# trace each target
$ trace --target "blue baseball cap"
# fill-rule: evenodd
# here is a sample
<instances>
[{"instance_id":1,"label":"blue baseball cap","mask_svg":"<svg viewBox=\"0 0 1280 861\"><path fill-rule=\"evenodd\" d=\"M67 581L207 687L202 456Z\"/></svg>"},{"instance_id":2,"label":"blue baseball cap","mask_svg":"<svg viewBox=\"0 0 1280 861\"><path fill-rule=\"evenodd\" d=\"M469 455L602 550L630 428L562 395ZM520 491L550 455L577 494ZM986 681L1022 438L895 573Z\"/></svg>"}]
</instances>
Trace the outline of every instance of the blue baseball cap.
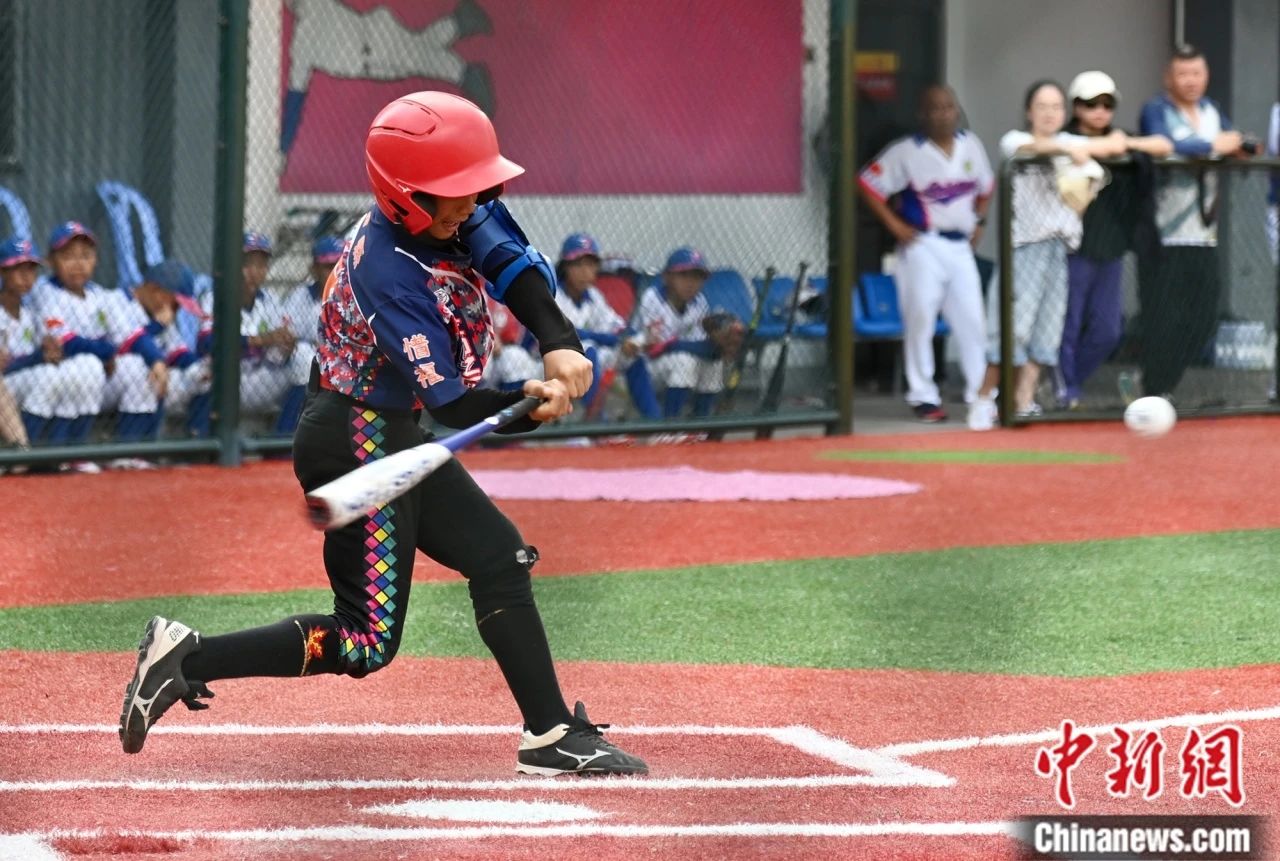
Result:
<instances>
[{"instance_id":1,"label":"blue baseball cap","mask_svg":"<svg viewBox=\"0 0 1280 861\"><path fill-rule=\"evenodd\" d=\"M559 258L566 263L586 256L593 256L600 259L600 250L597 241L587 233L573 233L564 240Z\"/></svg>"},{"instance_id":2,"label":"blue baseball cap","mask_svg":"<svg viewBox=\"0 0 1280 861\"><path fill-rule=\"evenodd\" d=\"M273 247L271 239L265 234L257 231L245 231L243 239L243 253L257 252L261 252L269 255L273 255Z\"/></svg>"},{"instance_id":3,"label":"blue baseball cap","mask_svg":"<svg viewBox=\"0 0 1280 861\"><path fill-rule=\"evenodd\" d=\"M173 294L180 306L189 312L198 316L204 316L203 311L195 298L195 276L191 269L180 261L169 259L148 268L144 277L144 283L150 283Z\"/></svg>"},{"instance_id":4,"label":"blue baseball cap","mask_svg":"<svg viewBox=\"0 0 1280 861\"><path fill-rule=\"evenodd\" d=\"M672 251L668 258L663 272L700 272L708 276L710 271L703 254L695 248L685 246Z\"/></svg>"},{"instance_id":5,"label":"blue baseball cap","mask_svg":"<svg viewBox=\"0 0 1280 861\"><path fill-rule=\"evenodd\" d=\"M33 263L39 265L43 263L34 245L30 240L14 236L0 243L0 268L8 268L27 263Z\"/></svg>"},{"instance_id":6,"label":"blue baseball cap","mask_svg":"<svg viewBox=\"0 0 1280 861\"><path fill-rule=\"evenodd\" d=\"M326 265L335 263L341 258L345 244L342 238L332 235L325 235L316 239L312 247L313 262Z\"/></svg>"},{"instance_id":7,"label":"blue baseball cap","mask_svg":"<svg viewBox=\"0 0 1280 861\"><path fill-rule=\"evenodd\" d=\"M80 222L72 220L64 223L55 228L51 234L49 242L49 248L51 252L59 250L72 240L78 237L84 237L96 246L97 240L93 232Z\"/></svg>"}]
</instances>

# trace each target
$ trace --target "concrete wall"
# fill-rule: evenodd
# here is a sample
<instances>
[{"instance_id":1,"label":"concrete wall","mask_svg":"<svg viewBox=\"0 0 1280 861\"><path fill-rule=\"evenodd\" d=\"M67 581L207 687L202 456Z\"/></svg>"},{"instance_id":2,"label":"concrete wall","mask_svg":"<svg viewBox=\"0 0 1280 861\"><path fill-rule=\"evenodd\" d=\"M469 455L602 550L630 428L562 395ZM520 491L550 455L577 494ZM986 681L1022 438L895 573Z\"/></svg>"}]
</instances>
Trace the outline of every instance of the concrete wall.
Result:
<instances>
[{"instance_id":1,"label":"concrete wall","mask_svg":"<svg viewBox=\"0 0 1280 861\"><path fill-rule=\"evenodd\" d=\"M1026 88L1036 79L1051 77L1066 87L1075 74L1090 69L1103 69L1115 79L1123 97L1117 113L1117 124L1134 131L1141 104L1161 89L1162 72L1172 43L1172 8L1169 0L1025 0L949 0L946 11L945 64L947 81L955 88L969 124L986 145L993 167L999 163L998 140L1009 128L1021 128L1024 120L1023 101ZM995 258L995 230L989 228L981 252ZM996 211L992 211L991 226L996 225Z\"/></svg>"}]
</instances>

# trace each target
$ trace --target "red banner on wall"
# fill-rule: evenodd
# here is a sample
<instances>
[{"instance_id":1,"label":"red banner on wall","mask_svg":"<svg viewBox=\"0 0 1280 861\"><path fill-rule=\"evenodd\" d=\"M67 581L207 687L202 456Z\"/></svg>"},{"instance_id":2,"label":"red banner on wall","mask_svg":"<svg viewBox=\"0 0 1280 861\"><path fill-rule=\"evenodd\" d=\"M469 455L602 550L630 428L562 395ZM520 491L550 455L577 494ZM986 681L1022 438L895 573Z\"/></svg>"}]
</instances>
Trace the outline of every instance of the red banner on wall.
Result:
<instances>
[{"instance_id":1,"label":"red banner on wall","mask_svg":"<svg viewBox=\"0 0 1280 861\"><path fill-rule=\"evenodd\" d=\"M569 0L534 4L521 0L390 0L289 0L283 25L281 150L286 158L279 189L285 192L361 192L368 189L363 167L363 141L370 121L384 104L407 92L434 88L462 94L481 105L493 117L504 154L528 169L512 186L521 194L638 194L797 193L802 187L802 6L796 2Z\"/></svg>"}]
</instances>

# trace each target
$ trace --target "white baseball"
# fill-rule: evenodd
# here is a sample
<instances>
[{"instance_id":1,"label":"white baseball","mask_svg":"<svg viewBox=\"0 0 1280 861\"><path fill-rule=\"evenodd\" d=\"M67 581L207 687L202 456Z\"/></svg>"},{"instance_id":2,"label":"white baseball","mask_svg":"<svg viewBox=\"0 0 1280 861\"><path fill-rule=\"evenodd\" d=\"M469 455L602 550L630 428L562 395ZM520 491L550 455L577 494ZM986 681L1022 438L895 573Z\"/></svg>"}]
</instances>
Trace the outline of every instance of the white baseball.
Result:
<instances>
[{"instance_id":1,"label":"white baseball","mask_svg":"<svg viewBox=\"0 0 1280 861\"><path fill-rule=\"evenodd\" d=\"M1124 423L1133 433L1146 438L1157 438L1166 434L1175 426L1177 419L1176 410L1168 400L1157 396L1148 396L1137 399L1128 405L1124 413Z\"/></svg>"}]
</instances>

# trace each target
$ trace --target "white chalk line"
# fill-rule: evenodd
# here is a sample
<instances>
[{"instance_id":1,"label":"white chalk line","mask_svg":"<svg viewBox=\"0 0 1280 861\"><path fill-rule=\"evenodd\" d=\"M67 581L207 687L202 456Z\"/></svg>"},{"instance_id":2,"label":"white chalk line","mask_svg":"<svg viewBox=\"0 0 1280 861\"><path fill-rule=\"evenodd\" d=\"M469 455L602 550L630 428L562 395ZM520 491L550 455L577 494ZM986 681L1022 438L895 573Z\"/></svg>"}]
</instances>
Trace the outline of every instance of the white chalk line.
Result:
<instances>
[{"instance_id":1,"label":"white chalk line","mask_svg":"<svg viewBox=\"0 0 1280 861\"><path fill-rule=\"evenodd\" d=\"M391 779L248 780L206 781L126 779L111 780L75 779L40 781L0 781L0 792L68 792L91 791L187 792L344 791L354 790L383 791L503 792L516 791L595 793L649 791L704 791L788 789L817 789L851 787L920 786L915 782L864 774L793 777L667 778L646 777L642 778L618 777L583 779L542 779L533 777L495 780Z\"/></svg>"},{"instance_id":2,"label":"white chalk line","mask_svg":"<svg viewBox=\"0 0 1280 861\"><path fill-rule=\"evenodd\" d=\"M1061 727L1036 732L1005 734L982 737L974 736L892 744L876 748L875 752L890 757L910 757L930 753L993 747L1013 747L1044 743L1061 739ZM1122 720L1092 726L1076 727L1076 733L1085 732L1095 735L1110 732L1118 726L1131 731L1154 730L1170 727L1186 727L1280 719L1280 705L1265 708L1179 715L1138 721Z\"/></svg>"},{"instance_id":3,"label":"white chalk line","mask_svg":"<svg viewBox=\"0 0 1280 861\"><path fill-rule=\"evenodd\" d=\"M849 782L836 785L947 787L954 785L954 779L942 773L908 763L882 752L862 749L806 726L766 727L738 726L707 726L686 724L666 726L638 726L610 728L611 735L672 735L764 738L861 774L840 777ZM324 735L447 736L516 735L520 731L514 726L423 724L404 725L386 724L325 724L287 726L232 724L156 726L148 735L239 736L313 736ZM0 734L116 734L118 726L101 724L23 724L0 726ZM0 791L70 791L89 787L82 781L30 781L22 782L0 782ZM705 782L700 785L662 785L657 780L635 779L635 787L676 789L743 788L766 788L749 778L734 778L713 786ZM480 788L468 781L465 786L454 784L452 788ZM798 779L811 781L823 779L817 776ZM100 788L108 781L99 781L94 783ZM316 781L306 783L336 783Z\"/></svg>"},{"instance_id":4,"label":"white chalk line","mask_svg":"<svg viewBox=\"0 0 1280 861\"><path fill-rule=\"evenodd\" d=\"M526 826L395 827L383 828L354 825L296 828L208 831L198 830L172 831L85 829L58 830L12 835L16 838L47 842L64 839L139 838L174 841L279 842L321 841L366 843L429 840L472 840L498 838L579 838L602 837L627 838L690 837L835 837L929 836L936 837L976 836L1014 836L1016 823L1004 821L981 822L800 823L744 822L720 824L658 825L585 823Z\"/></svg>"}]
</instances>

